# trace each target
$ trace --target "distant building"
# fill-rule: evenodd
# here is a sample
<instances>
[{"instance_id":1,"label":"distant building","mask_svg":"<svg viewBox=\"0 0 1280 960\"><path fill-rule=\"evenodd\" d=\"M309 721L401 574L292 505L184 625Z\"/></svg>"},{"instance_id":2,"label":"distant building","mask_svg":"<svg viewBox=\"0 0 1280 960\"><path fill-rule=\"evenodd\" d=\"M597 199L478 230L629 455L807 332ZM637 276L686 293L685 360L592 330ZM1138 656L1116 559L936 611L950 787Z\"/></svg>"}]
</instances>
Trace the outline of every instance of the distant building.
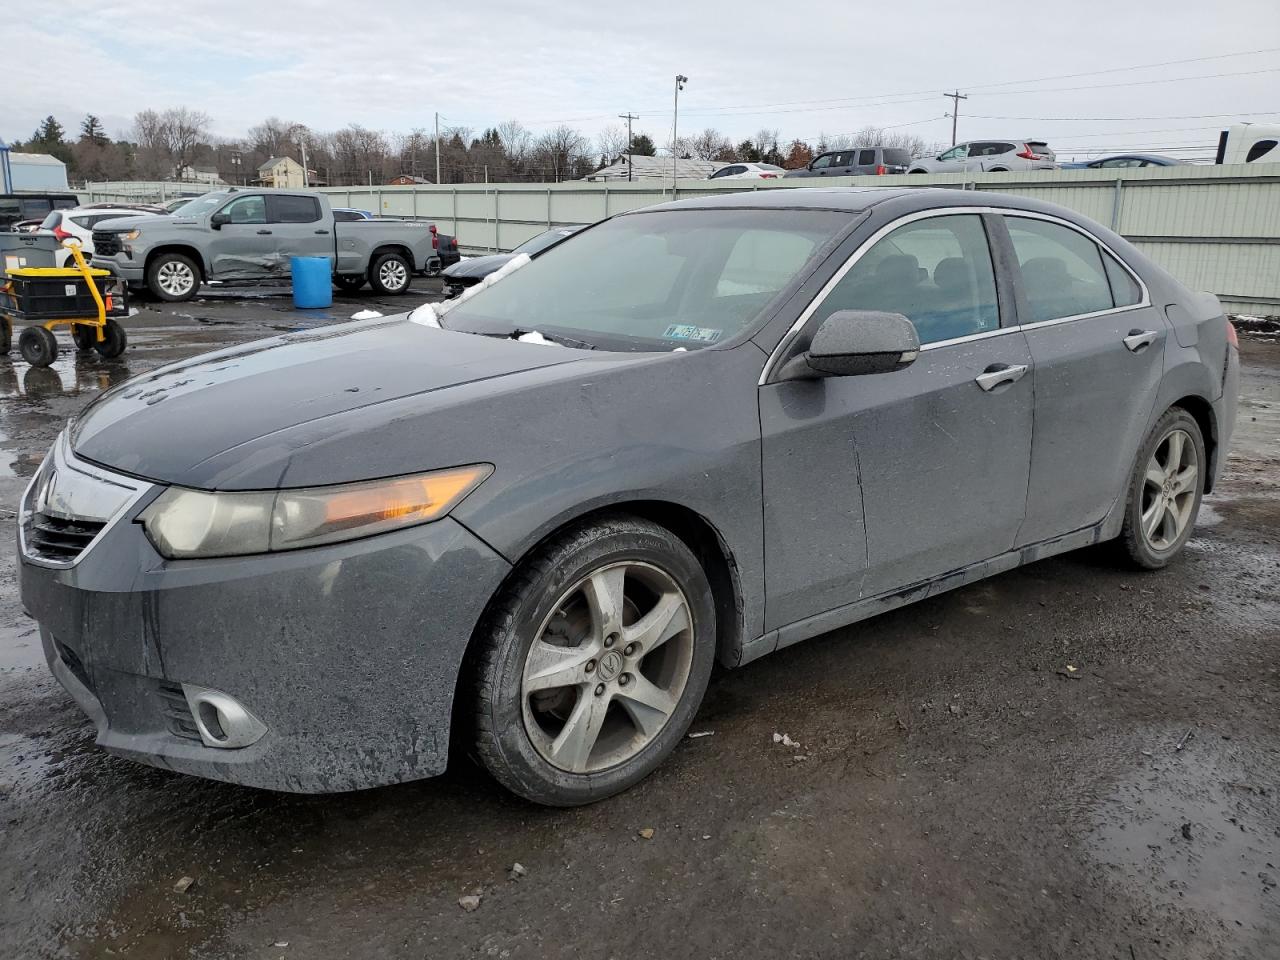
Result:
<instances>
[{"instance_id":1,"label":"distant building","mask_svg":"<svg viewBox=\"0 0 1280 960\"><path fill-rule=\"evenodd\" d=\"M310 177L305 179L302 165L290 157L272 157L259 166L255 183L262 186L289 189L299 189L309 185L314 186L321 185L314 170L310 172Z\"/></svg>"},{"instance_id":2,"label":"distant building","mask_svg":"<svg viewBox=\"0 0 1280 960\"><path fill-rule=\"evenodd\" d=\"M592 182L599 181L655 180L670 179L672 172L672 158L635 155L622 155L609 165L581 179ZM675 165L677 179L705 179L726 163L716 161L676 158ZM630 159L631 177L628 176L628 159Z\"/></svg>"},{"instance_id":3,"label":"distant building","mask_svg":"<svg viewBox=\"0 0 1280 960\"><path fill-rule=\"evenodd\" d=\"M387 185L431 185L432 181L422 177L402 174L387 180Z\"/></svg>"},{"instance_id":4,"label":"distant building","mask_svg":"<svg viewBox=\"0 0 1280 960\"><path fill-rule=\"evenodd\" d=\"M69 190L65 163L50 155L42 154L13 152L6 149L7 162L5 179L9 182L1 192L24 191L64 191Z\"/></svg>"},{"instance_id":5,"label":"distant building","mask_svg":"<svg viewBox=\"0 0 1280 960\"><path fill-rule=\"evenodd\" d=\"M181 168L179 181L209 185L225 185L225 181L221 177L216 167L208 166L196 166L188 165Z\"/></svg>"}]
</instances>

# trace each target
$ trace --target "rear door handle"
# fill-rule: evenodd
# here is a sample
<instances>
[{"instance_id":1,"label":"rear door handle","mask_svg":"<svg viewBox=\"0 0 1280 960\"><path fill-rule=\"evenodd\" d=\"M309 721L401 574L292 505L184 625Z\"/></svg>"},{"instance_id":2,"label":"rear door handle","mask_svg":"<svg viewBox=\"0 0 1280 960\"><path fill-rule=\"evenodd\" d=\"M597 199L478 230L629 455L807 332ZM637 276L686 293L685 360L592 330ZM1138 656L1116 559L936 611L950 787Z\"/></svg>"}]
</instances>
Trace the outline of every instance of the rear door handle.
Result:
<instances>
[{"instance_id":1,"label":"rear door handle","mask_svg":"<svg viewBox=\"0 0 1280 960\"><path fill-rule=\"evenodd\" d=\"M273 231L262 229L255 232L259 235L271 235Z\"/></svg>"},{"instance_id":2,"label":"rear door handle","mask_svg":"<svg viewBox=\"0 0 1280 960\"><path fill-rule=\"evenodd\" d=\"M318 235L327 235L331 232L326 229L318 229L313 232Z\"/></svg>"},{"instance_id":3,"label":"rear door handle","mask_svg":"<svg viewBox=\"0 0 1280 960\"><path fill-rule=\"evenodd\" d=\"M1028 365L993 364L975 378L975 382L985 391L989 392L1004 384L1018 381L1029 370Z\"/></svg>"},{"instance_id":4,"label":"rear door handle","mask_svg":"<svg viewBox=\"0 0 1280 960\"><path fill-rule=\"evenodd\" d=\"M1123 342L1126 348L1134 353L1138 353L1154 342L1158 335L1157 331L1150 331L1136 330L1130 330L1130 334L1123 338Z\"/></svg>"}]
</instances>

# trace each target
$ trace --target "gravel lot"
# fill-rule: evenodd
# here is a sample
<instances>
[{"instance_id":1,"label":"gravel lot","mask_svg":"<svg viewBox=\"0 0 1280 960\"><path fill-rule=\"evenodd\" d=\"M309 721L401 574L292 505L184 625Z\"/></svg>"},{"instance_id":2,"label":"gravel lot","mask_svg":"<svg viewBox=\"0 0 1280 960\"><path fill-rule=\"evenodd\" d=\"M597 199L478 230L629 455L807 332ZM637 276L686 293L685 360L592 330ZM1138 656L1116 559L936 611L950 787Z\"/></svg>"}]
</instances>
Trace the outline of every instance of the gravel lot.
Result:
<instances>
[{"instance_id":1,"label":"gravel lot","mask_svg":"<svg viewBox=\"0 0 1280 960\"><path fill-rule=\"evenodd\" d=\"M581 810L539 810L505 795L462 757L437 780L339 796L291 797L187 778L111 758L93 746L91 726L44 667L34 625L18 608L13 572L13 506L60 426L103 387L162 363L235 342L346 318L363 307L390 313L438 296L438 281L418 281L410 298L340 297L331 311L294 312L286 296L228 294L181 305L142 304L122 361L78 360L70 349L50 371L0 359L0 957L270 958L634 957L1101 958L1159 960L1280 957L1280 343L1244 340L1241 416L1225 482L1206 504L1183 560L1160 574L1134 574L1095 550L1042 562L796 646L715 680L690 739L656 775L621 797ZM457 901L479 894L474 913Z\"/></svg>"}]
</instances>

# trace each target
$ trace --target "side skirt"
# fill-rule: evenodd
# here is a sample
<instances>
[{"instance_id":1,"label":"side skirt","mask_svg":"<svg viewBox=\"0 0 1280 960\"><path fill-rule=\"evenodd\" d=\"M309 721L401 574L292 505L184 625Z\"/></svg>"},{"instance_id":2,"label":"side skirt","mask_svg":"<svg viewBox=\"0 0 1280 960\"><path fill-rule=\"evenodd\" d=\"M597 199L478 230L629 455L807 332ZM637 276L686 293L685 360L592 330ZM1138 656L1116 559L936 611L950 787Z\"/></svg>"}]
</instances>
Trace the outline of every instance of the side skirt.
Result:
<instances>
[{"instance_id":1,"label":"side skirt","mask_svg":"<svg viewBox=\"0 0 1280 960\"><path fill-rule=\"evenodd\" d=\"M919 582L892 592L852 602L779 628L744 645L740 665L759 658L771 652L900 607L1036 561L1112 539L1119 534L1123 521L1123 503L1119 501L1105 519L1094 525L1065 535L1015 549L993 558L966 566L929 580Z\"/></svg>"}]
</instances>

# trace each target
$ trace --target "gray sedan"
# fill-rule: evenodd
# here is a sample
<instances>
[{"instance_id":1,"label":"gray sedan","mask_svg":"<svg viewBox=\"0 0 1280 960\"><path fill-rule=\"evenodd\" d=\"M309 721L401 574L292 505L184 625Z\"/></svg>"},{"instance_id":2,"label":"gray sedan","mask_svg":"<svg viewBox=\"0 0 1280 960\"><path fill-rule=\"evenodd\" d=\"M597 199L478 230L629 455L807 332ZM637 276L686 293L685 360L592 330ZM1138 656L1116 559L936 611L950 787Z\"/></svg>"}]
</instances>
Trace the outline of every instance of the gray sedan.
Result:
<instances>
[{"instance_id":1,"label":"gray sedan","mask_svg":"<svg viewBox=\"0 0 1280 960\"><path fill-rule=\"evenodd\" d=\"M98 743L117 755L192 774L285 791L338 791L427 777L444 770L452 743L473 754L510 790L543 804L578 805L617 793L649 774L685 737L717 662L729 669L832 629L1051 555L1108 540L1138 568L1158 569L1178 557L1220 469L1234 420L1239 365L1232 330L1214 296L1192 294L1116 234L1068 210L1023 198L936 190L809 189L713 196L635 211L586 229L448 309L278 336L165 367L104 393L60 436L20 504L21 599L37 622L51 670L96 724Z\"/></svg>"}]
</instances>

